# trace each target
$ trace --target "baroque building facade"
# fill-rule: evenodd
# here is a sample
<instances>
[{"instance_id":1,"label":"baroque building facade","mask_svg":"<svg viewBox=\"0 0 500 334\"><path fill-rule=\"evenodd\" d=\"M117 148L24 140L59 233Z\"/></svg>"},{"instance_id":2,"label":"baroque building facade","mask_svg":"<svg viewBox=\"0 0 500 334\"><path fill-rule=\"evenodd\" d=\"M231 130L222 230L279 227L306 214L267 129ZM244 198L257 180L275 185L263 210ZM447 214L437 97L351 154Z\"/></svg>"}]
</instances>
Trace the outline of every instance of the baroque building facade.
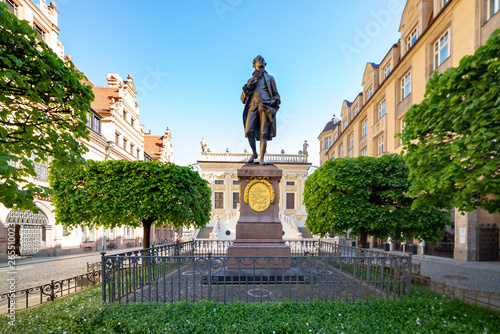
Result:
<instances>
[{"instance_id":1,"label":"baroque building facade","mask_svg":"<svg viewBox=\"0 0 500 334\"><path fill-rule=\"evenodd\" d=\"M202 177L209 182L212 192L212 210L211 219L206 228L201 230L186 230L185 235L201 239L225 239L230 240L235 238L235 230L239 215L240 202L243 198L236 171L243 166L250 157L250 153L230 153L228 149L223 153L212 153L203 139L202 146L201 159L197 161L196 167ZM311 165L308 161L307 142L305 142L302 150L297 154L285 154L283 150L281 154L266 154L266 161L271 162L284 172L280 182L278 194L280 218L283 228L283 238L291 240L299 240L312 237L305 225L307 214L303 201L303 195L304 183L308 176Z\"/></svg>"},{"instance_id":2,"label":"baroque building facade","mask_svg":"<svg viewBox=\"0 0 500 334\"><path fill-rule=\"evenodd\" d=\"M473 54L480 46L485 44L492 32L500 27L499 0L408 0L403 12L399 29L401 39L391 47L385 57L378 63L368 63L365 68L362 80L362 91L351 101L344 100L341 107L340 120L335 118L328 122L318 138L320 142L320 164L331 158L354 157L362 155L375 157L389 153L400 153L402 149L401 140L395 135L404 130L403 116L411 106L423 100L427 81L434 72L442 73L451 67L456 67L464 56ZM453 250L453 257L458 260L469 261L492 259L499 259L498 226L500 226L500 215L496 214L492 215L480 209L469 213L451 212L452 223L443 234L447 242L442 242ZM429 250L429 245L424 242L419 244L419 254ZM399 244L391 244L392 248L398 248ZM372 239L372 245L378 241ZM489 257L485 247L489 248ZM378 240L379 247L382 241Z\"/></svg>"},{"instance_id":3,"label":"baroque building facade","mask_svg":"<svg viewBox=\"0 0 500 334\"><path fill-rule=\"evenodd\" d=\"M149 160L145 157L151 156L155 159L173 162L173 156L170 131L168 127L164 136L156 136L162 139L159 152L149 147L147 138L155 137L144 133L144 129L140 122L139 107L135 97L137 93L131 74L124 80L116 73L108 73L107 86L99 87L88 81L84 83L91 86L95 97L88 115L89 140L80 140L89 149L84 158L100 161L111 160ZM28 211L11 210L0 204L0 260L7 260L7 227L9 223L15 224L15 238L16 254L26 256L34 255L41 256L48 256L98 250L102 248L105 239L108 247L112 245L118 248L142 246L142 228L132 228L126 227L110 229L89 229L83 226L78 228L68 229L56 224L52 203L49 199L34 199L39 211L38 215ZM43 0L3 0L8 9L20 19L29 21L37 33L39 38L45 41L59 57L71 59L69 55L65 56L63 46L58 37L56 2L51 1L49 5ZM174 239L177 232L166 226L161 226L151 230L152 242L163 242ZM48 162L36 164L37 177L32 180L37 185L48 186Z\"/></svg>"}]
</instances>

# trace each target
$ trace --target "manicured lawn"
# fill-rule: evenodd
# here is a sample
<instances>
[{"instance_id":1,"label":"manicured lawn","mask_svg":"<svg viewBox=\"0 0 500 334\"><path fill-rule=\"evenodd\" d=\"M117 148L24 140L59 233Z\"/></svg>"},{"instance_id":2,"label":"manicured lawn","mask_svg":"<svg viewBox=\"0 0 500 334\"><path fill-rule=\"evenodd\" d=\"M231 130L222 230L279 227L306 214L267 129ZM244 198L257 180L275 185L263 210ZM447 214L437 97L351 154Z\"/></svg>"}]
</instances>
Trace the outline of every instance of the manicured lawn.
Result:
<instances>
[{"instance_id":1,"label":"manicured lawn","mask_svg":"<svg viewBox=\"0 0 500 334\"><path fill-rule=\"evenodd\" d=\"M369 333L500 333L500 313L471 305L422 289L414 288L413 297L394 300L374 299L368 302L345 303L341 302L325 302L317 301L300 303L292 302L269 304L253 304L235 303L228 305L205 301L192 304L185 303L165 304L105 304L100 301L101 286L96 286L85 291L39 307L17 313L15 326L8 326L9 319L5 316L0 317L0 333L181 333Z\"/></svg>"}]
</instances>

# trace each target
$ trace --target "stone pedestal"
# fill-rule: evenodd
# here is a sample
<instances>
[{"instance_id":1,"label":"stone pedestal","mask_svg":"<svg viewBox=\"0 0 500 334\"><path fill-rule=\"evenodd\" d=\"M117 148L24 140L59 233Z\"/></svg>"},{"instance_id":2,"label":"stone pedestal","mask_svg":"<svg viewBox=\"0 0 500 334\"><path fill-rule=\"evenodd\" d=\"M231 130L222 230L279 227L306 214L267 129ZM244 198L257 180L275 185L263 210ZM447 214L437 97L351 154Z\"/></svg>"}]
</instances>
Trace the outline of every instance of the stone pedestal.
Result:
<instances>
[{"instance_id":1,"label":"stone pedestal","mask_svg":"<svg viewBox=\"0 0 500 334\"><path fill-rule=\"evenodd\" d=\"M264 257L279 256L291 256L290 247L285 244L281 222L279 218L279 185L282 175L282 171L274 166L245 165L236 172L240 182L240 217L236 226L236 238L227 251L228 256L260 256ZM228 268L236 269L241 268L255 268L260 269L273 268L290 269L290 261L269 264L267 260L258 261L254 264L244 266L231 259L228 263Z\"/></svg>"}]
</instances>

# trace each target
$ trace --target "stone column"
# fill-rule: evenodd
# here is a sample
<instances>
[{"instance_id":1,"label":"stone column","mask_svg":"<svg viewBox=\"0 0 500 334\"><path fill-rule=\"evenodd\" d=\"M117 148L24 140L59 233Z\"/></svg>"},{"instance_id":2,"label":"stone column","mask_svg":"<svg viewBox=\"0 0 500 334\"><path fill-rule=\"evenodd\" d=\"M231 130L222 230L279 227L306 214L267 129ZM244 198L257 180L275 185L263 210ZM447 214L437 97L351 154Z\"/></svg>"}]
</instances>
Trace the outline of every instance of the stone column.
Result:
<instances>
[{"instance_id":1,"label":"stone column","mask_svg":"<svg viewBox=\"0 0 500 334\"><path fill-rule=\"evenodd\" d=\"M237 173L241 185L240 190L240 217L236 226L236 237L232 246L228 247L228 256L261 256L265 257L278 256L291 256L290 247L285 244L281 222L279 218L279 184L283 172L275 166L244 165ZM262 261L254 266L250 264L249 268L290 268L289 260L285 266L280 262L274 265L268 265L267 261ZM234 261L229 261L228 268L243 268Z\"/></svg>"}]
</instances>

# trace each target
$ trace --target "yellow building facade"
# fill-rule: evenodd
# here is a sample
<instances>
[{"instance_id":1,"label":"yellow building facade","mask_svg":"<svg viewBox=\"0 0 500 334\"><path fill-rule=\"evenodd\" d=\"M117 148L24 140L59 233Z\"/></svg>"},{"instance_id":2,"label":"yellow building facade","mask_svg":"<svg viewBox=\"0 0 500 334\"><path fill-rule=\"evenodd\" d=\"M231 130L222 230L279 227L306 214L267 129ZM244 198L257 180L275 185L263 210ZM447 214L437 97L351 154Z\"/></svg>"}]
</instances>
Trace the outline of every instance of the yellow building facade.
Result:
<instances>
[{"instance_id":1,"label":"yellow building facade","mask_svg":"<svg viewBox=\"0 0 500 334\"><path fill-rule=\"evenodd\" d=\"M320 135L320 165L330 158L353 157L362 155L375 157L389 153L400 153L402 149L401 140L395 136L404 128L403 117L412 104L418 104L423 100L427 82L436 70L441 73L451 67L456 67L464 56L473 54L480 46L485 44L492 32L500 27L499 0L408 0L403 12L399 29L401 36L400 40L389 48L387 55L377 63L367 63L362 80L362 91L351 101L344 100L341 108L340 120L330 121ZM500 217L480 210L463 215L457 212L452 216L454 221L454 259L470 261L481 260L479 242L482 227L489 225L500 226ZM425 243L421 243L419 249L420 254L425 250ZM498 259L498 229L497 238L496 259Z\"/></svg>"}]
</instances>

